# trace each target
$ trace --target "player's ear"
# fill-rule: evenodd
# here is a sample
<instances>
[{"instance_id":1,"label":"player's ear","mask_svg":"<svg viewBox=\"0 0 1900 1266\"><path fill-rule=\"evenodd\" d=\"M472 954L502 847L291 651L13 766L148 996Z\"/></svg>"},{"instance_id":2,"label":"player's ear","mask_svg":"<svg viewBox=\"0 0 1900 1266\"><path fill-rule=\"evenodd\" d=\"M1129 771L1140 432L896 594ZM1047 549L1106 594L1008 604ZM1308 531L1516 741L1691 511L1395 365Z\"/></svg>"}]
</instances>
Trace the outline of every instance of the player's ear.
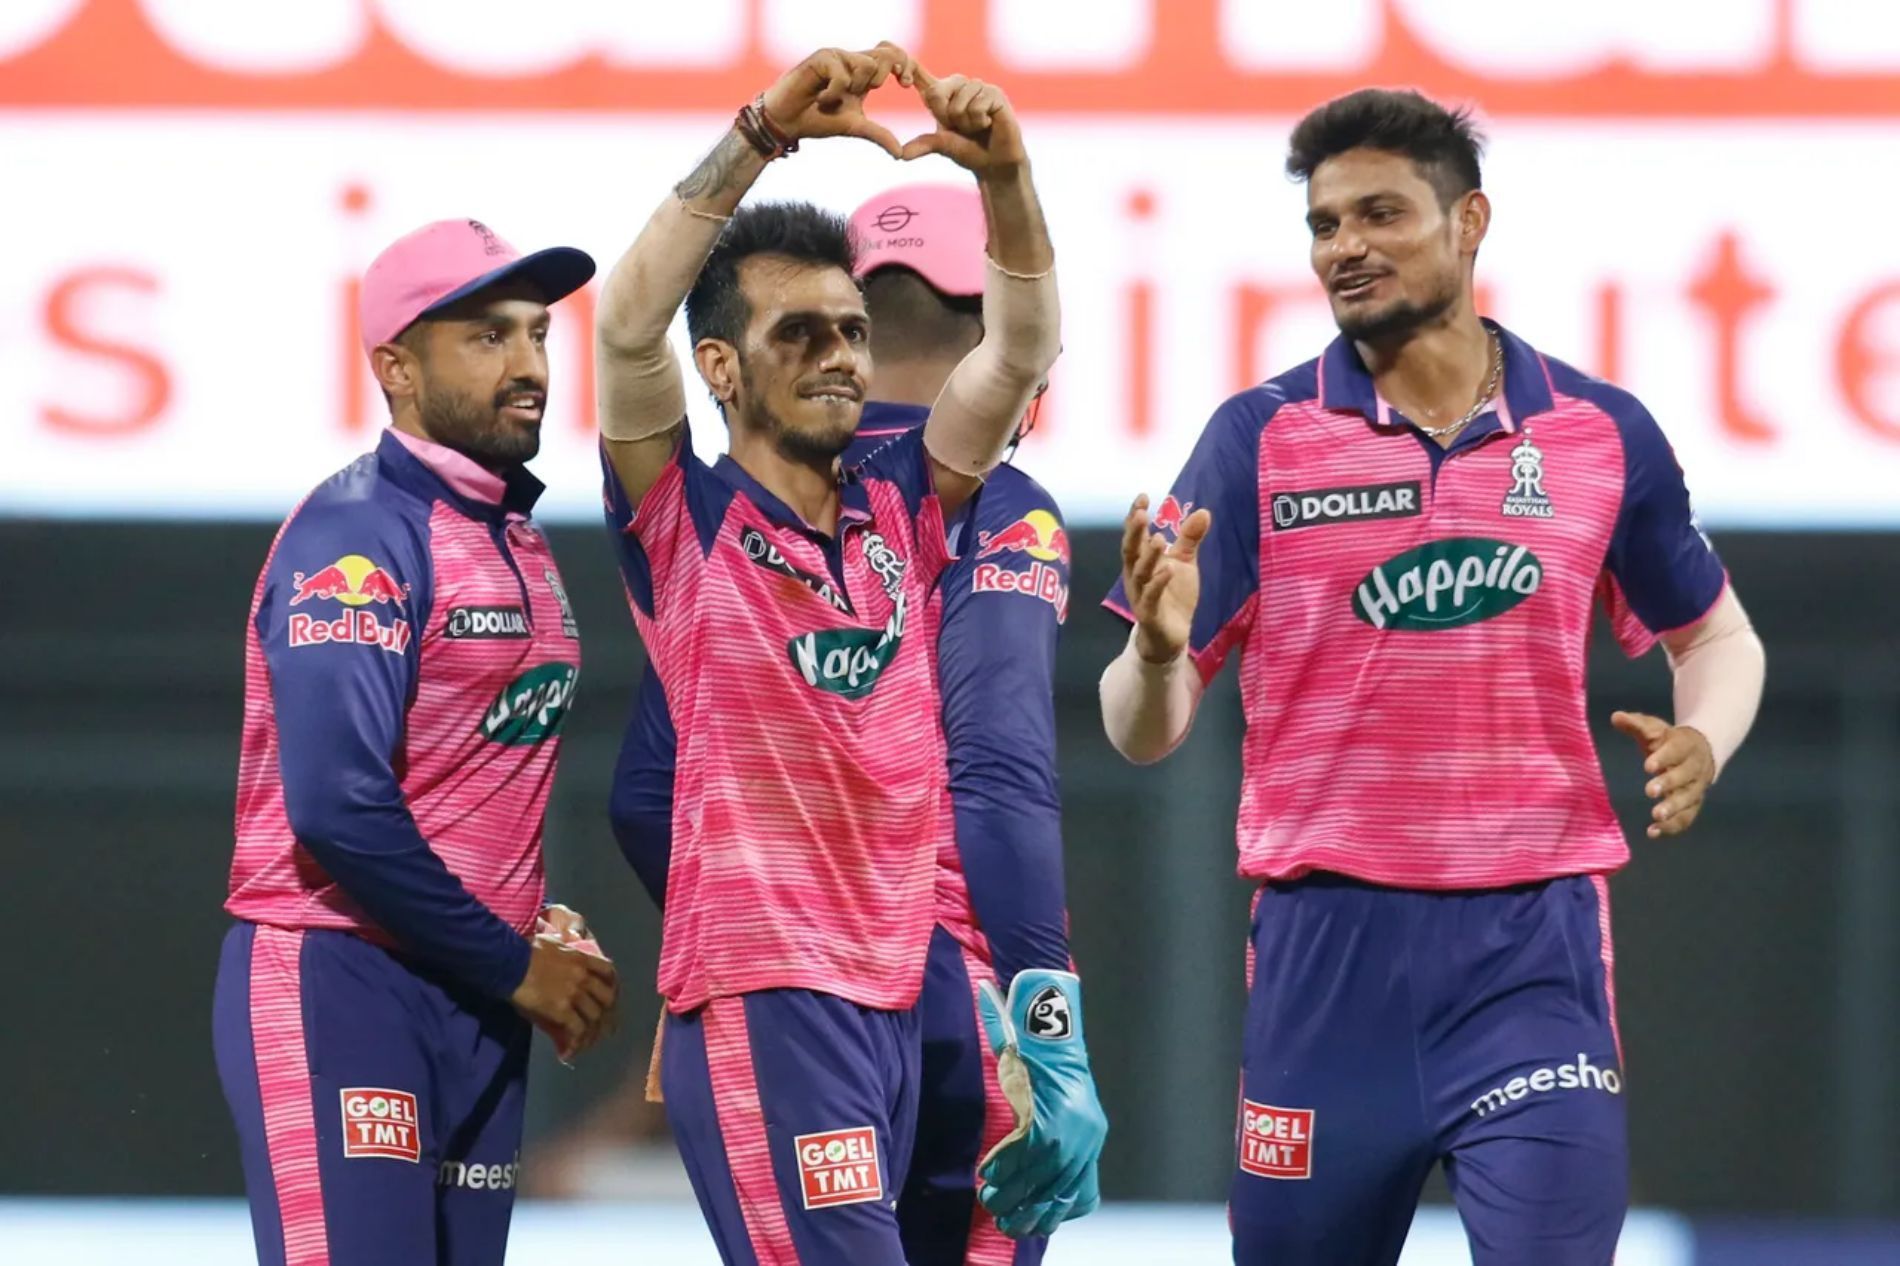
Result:
<instances>
[{"instance_id":1,"label":"player's ear","mask_svg":"<svg viewBox=\"0 0 1900 1266\"><path fill-rule=\"evenodd\" d=\"M414 396L417 392L420 366L415 354L395 343L387 343L377 346L371 353L372 370L384 394L393 399Z\"/></svg>"},{"instance_id":2,"label":"player's ear","mask_svg":"<svg viewBox=\"0 0 1900 1266\"><path fill-rule=\"evenodd\" d=\"M1467 254L1475 254L1487 233L1491 217L1491 205L1486 194L1481 190L1472 190L1461 197L1454 209L1457 224L1458 242L1461 252Z\"/></svg>"},{"instance_id":3,"label":"player's ear","mask_svg":"<svg viewBox=\"0 0 1900 1266\"><path fill-rule=\"evenodd\" d=\"M721 406L730 406L735 400L740 377L739 354L735 346L720 339L706 338L695 344L693 355L697 369L712 395Z\"/></svg>"}]
</instances>

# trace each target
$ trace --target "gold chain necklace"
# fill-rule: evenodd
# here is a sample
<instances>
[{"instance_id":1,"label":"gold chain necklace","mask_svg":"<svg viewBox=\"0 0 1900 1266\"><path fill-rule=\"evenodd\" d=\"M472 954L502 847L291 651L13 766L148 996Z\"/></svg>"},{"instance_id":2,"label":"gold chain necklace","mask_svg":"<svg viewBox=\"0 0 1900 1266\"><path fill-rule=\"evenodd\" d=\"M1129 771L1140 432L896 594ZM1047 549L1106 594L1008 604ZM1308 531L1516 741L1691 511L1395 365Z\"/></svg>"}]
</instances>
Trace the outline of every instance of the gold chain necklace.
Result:
<instances>
[{"instance_id":1,"label":"gold chain necklace","mask_svg":"<svg viewBox=\"0 0 1900 1266\"><path fill-rule=\"evenodd\" d=\"M1445 439L1455 435L1473 420L1497 392L1503 365L1503 350L1501 340L1492 337L1494 351L1490 373L1475 402L1467 413L1455 422L1434 428L1417 422L1412 423L1421 433L1435 440Z\"/></svg>"}]
</instances>

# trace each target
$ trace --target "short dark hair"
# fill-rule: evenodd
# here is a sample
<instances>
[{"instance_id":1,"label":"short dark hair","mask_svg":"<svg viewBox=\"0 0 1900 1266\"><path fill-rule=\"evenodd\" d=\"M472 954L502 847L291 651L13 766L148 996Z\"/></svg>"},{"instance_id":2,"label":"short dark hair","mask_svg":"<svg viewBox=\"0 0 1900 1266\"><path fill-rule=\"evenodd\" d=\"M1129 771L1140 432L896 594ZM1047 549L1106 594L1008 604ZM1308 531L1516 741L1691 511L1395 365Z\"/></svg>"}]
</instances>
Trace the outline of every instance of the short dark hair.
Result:
<instances>
[{"instance_id":1,"label":"short dark hair","mask_svg":"<svg viewBox=\"0 0 1900 1266\"><path fill-rule=\"evenodd\" d=\"M1415 91L1366 88L1328 102L1305 115L1291 133L1285 171L1296 180L1307 181L1324 161L1355 148L1368 148L1410 157L1438 195L1442 206L1481 186L1480 160L1485 140L1474 124L1469 107L1449 110Z\"/></svg>"},{"instance_id":2,"label":"short dark hair","mask_svg":"<svg viewBox=\"0 0 1900 1266\"><path fill-rule=\"evenodd\" d=\"M871 319L871 344L874 357L881 364L946 357L959 359L983 338L982 296L954 296L939 291L914 270L897 264L874 269L863 281L866 309Z\"/></svg>"},{"instance_id":3,"label":"short dark hair","mask_svg":"<svg viewBox=\"0 0 1900 1266\"><path fill-rule=\"evenodd\" d=\"M739 344L751 313L739 283L739 266L747 258L769 254L816 267L836 266L850 275L856 257L846 218L805 202L776 202L740 207L726 225L687 297L685 305L689 336L695 344L708 337Z\"/></svg>"}]
</instances>

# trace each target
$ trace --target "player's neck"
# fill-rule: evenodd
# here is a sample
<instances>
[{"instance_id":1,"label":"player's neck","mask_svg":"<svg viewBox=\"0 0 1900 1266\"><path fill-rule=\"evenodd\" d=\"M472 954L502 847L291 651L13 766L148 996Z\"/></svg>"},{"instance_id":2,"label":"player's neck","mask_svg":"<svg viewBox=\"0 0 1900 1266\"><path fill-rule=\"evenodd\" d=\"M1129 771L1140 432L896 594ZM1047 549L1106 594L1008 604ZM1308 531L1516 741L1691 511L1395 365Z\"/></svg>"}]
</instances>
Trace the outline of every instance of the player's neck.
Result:
<instances>
[{"instance_id":1,"label":"player's neck","mask_svg":"<svg viewBox=\"0 0 1900 1266\"><path fill-rule=\"evenodd\" d=\"M909 359L877 362L870 391L871 397L879 402L929 407L934 404L956 362Z\"/></svg>"},{"instance_id":2,"label":"player's neck","mask_svg":"<svg viewBox=\"0 0 1900 1266\"><path fill-rule=\"evenodd\" d=\"M813 528L828 535L835 535L838 515L838 470L835 460L822 465L793 459L781 453L769 437L733 435L729 453L736 464Z\"/></svg>"},{"instance_id":3,"label":"player's neck","mask_svg":"<svg viewBox=\"0 0 1900 1266\"><path fill-rule=\"evenodd\" d=\"M1493 358L1490 335L1474 311L1467 296L1440 320L1393 340L1355 343L1364 364L1368 367L1379 395L1412 421L1431 427L1449 425L1469 411L1490 374Z\"/></svg>"}]
</instances>

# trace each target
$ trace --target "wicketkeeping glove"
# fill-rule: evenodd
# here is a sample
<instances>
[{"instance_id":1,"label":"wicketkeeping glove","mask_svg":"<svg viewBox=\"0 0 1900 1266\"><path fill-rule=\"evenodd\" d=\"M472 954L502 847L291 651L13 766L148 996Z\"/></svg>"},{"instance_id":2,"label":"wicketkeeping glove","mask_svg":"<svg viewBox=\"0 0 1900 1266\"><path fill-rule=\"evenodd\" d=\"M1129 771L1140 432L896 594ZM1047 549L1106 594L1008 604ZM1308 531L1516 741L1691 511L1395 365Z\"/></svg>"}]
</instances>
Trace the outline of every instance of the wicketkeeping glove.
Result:
<instances>
[{"instance_id":1,"label":"wicketkeeping glove","mask_svg":"<svg viewBox=\"0 0 1900 1266\"><path fill-rule=\"evenodd\" d=\"M1050 1234L1062 1221L1090 1213L1100 1204L1096 1168L1108 1127L1091 1074L1084 1039L1080 982L1074 973L1037 969L1018 972L1005 999L990 981L980 984L979 1010L988 1040L998 1059L999 1082L1015 1113L1016 1125L979 1164L979 1199L1005 1233L1016 1238Z\"/></svg>"}]
</instances>

